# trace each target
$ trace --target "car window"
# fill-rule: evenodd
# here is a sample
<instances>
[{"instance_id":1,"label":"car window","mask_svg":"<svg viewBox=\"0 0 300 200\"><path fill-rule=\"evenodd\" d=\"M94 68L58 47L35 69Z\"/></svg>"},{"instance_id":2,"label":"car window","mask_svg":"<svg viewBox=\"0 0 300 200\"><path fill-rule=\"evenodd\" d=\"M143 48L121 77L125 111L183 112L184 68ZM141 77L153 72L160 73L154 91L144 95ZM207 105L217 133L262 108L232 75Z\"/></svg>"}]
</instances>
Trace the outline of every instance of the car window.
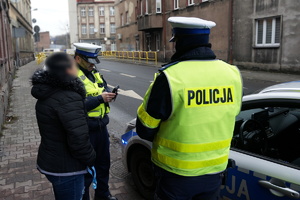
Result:
<instances>
[{"instance_id":1,"label":"car window","mask_svg":"<svg viewBox=\"0 0 300 200\"><path fill-rule=\"evenodd\" d=\"M300 147L299 143L300 139L300 108L285 106L278 106L274 105L267 107L269 106L264 105L242 110L236 119L236 121L232 143L232 148L238 150L259 156L262 156L285 165L290 165L297 168L300 168Z\"/></svg>"}]
</instances>

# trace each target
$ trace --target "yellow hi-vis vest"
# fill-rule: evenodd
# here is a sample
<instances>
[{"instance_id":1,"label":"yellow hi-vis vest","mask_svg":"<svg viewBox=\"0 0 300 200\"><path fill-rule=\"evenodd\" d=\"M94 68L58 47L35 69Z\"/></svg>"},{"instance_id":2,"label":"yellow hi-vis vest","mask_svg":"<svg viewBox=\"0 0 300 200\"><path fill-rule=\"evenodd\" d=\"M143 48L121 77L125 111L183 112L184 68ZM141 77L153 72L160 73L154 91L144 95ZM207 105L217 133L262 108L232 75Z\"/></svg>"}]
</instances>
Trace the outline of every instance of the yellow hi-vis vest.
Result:
<instances>
[{"instance_id":1,"label":"yellow hi-vis vest","mask_svg":"<svg viewBox=\"0 0 300 200\"><path fill-rule=\"evenodd\" d=\"M86 97L91 96L95 97L101 95L104 91L103 81L99 73L100 72L93 72L93 74L95 78L95 83L94 83L86 77L84 73L80 70L79 71L78 76L83 83L85 87L86 91ZM103 118L106 113L107 115L110 111L110 110L109 106L104 103L101 103L99 106L92 110L88 112L88 116L91 117L98 117Z\"/></svg>"},{"instance_id":2,"label":"yellow hi-vis vest","mask_svg":"<svg viewBox=\"0 0 300 200\"><path fill-rule=\"evenodd\" d=\"M221 172L226 169L231 141L233 134L235 119L239 112L241 107L242 93L242 81L239 71L236 67L219 60L211 61L184 61L167 68L163 71L168 79L171 94L172 104L172 112L168 120L162 121L151 117L146 111L147 102L151 91L147 92L144 102L140 107L138 111L138 116L142 123L150 128L155 128L159 126L159 130L153 142L152 151L152 161L158 166L170 172L184 176L197 176Z\"/></svg>"}]
</instances>

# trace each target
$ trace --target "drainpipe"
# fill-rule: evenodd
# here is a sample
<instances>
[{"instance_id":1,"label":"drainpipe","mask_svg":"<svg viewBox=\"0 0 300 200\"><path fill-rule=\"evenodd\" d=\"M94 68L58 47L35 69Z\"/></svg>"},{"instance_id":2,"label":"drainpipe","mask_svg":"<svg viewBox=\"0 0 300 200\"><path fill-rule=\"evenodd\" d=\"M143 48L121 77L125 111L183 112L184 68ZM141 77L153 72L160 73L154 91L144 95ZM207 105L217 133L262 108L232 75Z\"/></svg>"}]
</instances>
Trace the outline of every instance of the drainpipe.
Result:
<instances>
[{"instance_id":1,"label":"drainpipe","mask_svg":"<svg viewBox=\"0 0 300 200\"><path fill-rule=\"evenodd\" d=\"M229 34L229 59L228 59L230 64L233 64L233 1L235 0L230 0L230 8L229 19L230 17L229 22L230 27Z\"/></svg>"},{"instance_id":2,"label":"drainpipe","mask_svg":"<svg viewBox=\"0 0 300 200\"><path fill-rule=\"evenodd\" d=\"M164 49L164 62L166 62L166 44L167 46L166 41L167 41L166 38L166 0L162 0L163 3L161 4L163 4L162 9L162 17L163 33Z\"/></svg>"},{"instance_id":3,"label":"drainpipe","mask_svg":"<svg viewBox=\"0 0 300 200\"><path fill-rule=\"evenodd\" d=\"M281 35L280 40L281 44L279 48L280 48L279 53L280 53L279 58L279 68L280 66L279 70L282 71L282 62L283 48L283 42L282 44L283 38L283 30L282 32L283 28L283 17L281 14L281 22L280 33L280 37Z\"/></svg>"}]
</instances>

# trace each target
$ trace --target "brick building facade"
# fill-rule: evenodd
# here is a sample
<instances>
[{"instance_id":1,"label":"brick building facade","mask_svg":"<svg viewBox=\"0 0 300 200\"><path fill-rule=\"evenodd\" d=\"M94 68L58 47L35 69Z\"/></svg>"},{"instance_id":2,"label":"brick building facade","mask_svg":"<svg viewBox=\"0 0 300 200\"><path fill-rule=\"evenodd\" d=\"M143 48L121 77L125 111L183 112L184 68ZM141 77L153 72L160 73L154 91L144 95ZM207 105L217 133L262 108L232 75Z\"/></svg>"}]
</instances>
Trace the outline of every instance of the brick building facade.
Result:
<instances>
[{"instance_id":1,"label":"brick building facade","mask_svg":"<svg viewBox=\"0 0 300 200\"><path fill-rule=\"evenodd\" d=\"M169 61L174 51L174 43L169 43L168 41L172 35L171 26L166 20L172 16L198 17L216 22L217 26L212 29L210 37L211 46L218 58L242 67L253 69L257 69L283 71L295 71L300 72L300 62L298 54L298 45L300 42L300 37L298 33L300 30L299 22L300 8L300 1L286 0L219 0L124 0L116 2L117 45L117 49L121 51L154 51L158 52L158 57L160 61Z\"/></svg>"},{"instance_id":2,"label":"brick building facade","mask_svg":"<svg viewBox=\"0 0 300 200\"><path fill-rule=\"evenodd\" d=\"M11 23L12 36L13 42L13 49L14 59L16 63L17 66L21 66L26 64L31 61L34 60L34 52L33 33L32 28L33 30L31 19L31 1L29 0L24 0L20 1L10 1L10 7L9 12Z\"/></svg>"},{"instance_id":3,"label":"brick building facade","mask_svg":"<svg viewBox=\"0 0 300 200\"><path fill-rule=\"evenodd\" d=\"M51 48L50 47L51 42L50 35L49 31L45 31L47 32L42 32L38 33L40 34L40 41L38 42L36 42L35 47L36 48L35 51L37 52L41 52L45 49Z\"/></svg>"},{"instance_id":4,"label":"brick building facade","mask_svg":"<svg viewBox=\"0 0 300 200\"><path fill-rule=\"evenodd\" d=\"M233 40L233 61L236 65L251 69L257 69L281 71L296 72L300 73L299 45L300 43L300 25L299 27L300 19L300 1L286 0L255 0L251 1L245 0L234 1Z\"/></svg>"},{"instance_id":5,"label":"brick building facade","mask_svg":"<svg viewBox=\"0 0 300 200\"><path fill-rule=\"evenodd\" d=\"M219 58L225 60L230 60L230 45L229 43L231 35L231 17L232 0L214 0L213 2L205 0L127 0L123 1L118 1L115 6L116 8L117 36L117 49L120 50L130 51L134 50L149 51L157 51L159 60L162 61L168 61L174 52L174 43L168 43L172 35L172 29L169 23L167 23L167 19L172 16L198 17L209 20L215 21L217 25L212 31L210 38L213 45L213 49Z\"/></svg>"},{"instance_id":6,"label":"brick building facade","mask_svg":"<svg viewBox=\"0 0 300 200\"><path fill-rule=\"evenodd\" d=\"M11 86L15 70L13 59L12 44L10 24L9 11L9 1L7 0L0 0L0 132L2 127L1 126L5 119L5 114L8 108L9 91L10 91Z\"/></svg>"}]
</instances>

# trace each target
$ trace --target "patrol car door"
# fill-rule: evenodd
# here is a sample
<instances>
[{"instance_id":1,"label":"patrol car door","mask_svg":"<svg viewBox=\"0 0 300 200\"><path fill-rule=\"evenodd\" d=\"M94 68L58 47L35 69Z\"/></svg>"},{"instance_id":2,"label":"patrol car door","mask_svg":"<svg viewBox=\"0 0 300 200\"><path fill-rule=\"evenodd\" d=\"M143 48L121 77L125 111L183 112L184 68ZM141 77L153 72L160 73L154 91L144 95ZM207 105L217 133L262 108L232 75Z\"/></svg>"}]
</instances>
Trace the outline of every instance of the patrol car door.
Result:
<instances>
[{"instance_id":1,"label":"patrol car door","mask_svg":"<svg viewBox=\"0 0 300 200\"><path fill-rule=\"evenodd\" d=\"M236 120L236 124L230 154L230 158L234 159L236 163L236 167L228 170L226 185L221 187L220 200L281 200L300 199L299 194L300 190L300 105L299 100L283 99L262 99L264 100L243 102L242 110Z\"/></svg>"}]
</instances>

